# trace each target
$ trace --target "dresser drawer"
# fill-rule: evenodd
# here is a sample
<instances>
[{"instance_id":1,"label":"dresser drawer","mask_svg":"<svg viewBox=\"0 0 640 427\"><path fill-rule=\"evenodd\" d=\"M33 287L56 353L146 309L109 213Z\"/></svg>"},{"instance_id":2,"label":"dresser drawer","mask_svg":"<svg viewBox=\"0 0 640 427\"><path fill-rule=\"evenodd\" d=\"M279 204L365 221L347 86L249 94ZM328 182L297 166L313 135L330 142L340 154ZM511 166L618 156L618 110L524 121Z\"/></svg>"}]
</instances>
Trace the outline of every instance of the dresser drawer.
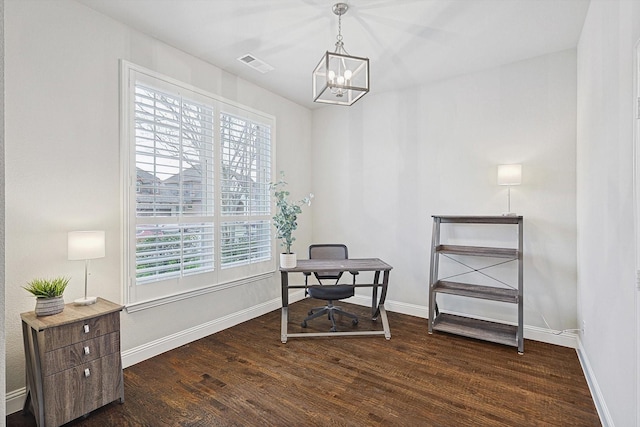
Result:
<instances>
[{"instance_id":1,"label":"dresser drawer","mask_svg":"<svg viewBox=\"0 0 640 427\"><path fill-rule=\"evenodd\" d=\"M106 356L44 378L44 393L45 425L61 425L86 414L121 397L122 378L121 373L121 360L120 353L113 353ZM85 375L85 369L89 370L89 376Z\"/></svg>"},{"instance_id":2,"label":"dresser drawer","mask_svg":"<svg viewBox=\"0 0 640 427\"><path fill-rule=\"evenodd\" d=\"M120 352L120 339L119 332L113 332L93 339L80 342L45 353L45 363L42 368L44 376L51 375L64 370L95 360L112 353Z\"/></svg>"},{"instance_id":3,"label":"dresser drawer","mask_svg":"<svg viewBox=\"0 0 640 427\"><path fill-rule=\"evenodd\" d=\"M120 321L119 312L116 312L80 321L45 330L44 351L46 352L87 340L119 330L119 323Z\"/></svg>"}]
</instances>

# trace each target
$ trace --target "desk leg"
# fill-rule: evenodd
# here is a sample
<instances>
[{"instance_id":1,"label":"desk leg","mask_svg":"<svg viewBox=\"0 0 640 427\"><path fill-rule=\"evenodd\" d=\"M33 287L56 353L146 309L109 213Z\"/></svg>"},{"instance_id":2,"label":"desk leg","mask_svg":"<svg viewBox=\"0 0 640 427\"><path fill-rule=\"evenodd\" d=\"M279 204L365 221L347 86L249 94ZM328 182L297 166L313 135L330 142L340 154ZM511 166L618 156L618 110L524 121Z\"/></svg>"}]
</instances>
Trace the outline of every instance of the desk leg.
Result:
<instances>
[{"instance_id":1,"label":"desk leg","mask_svg":"<svg viewBox=\"0 0 640 427\"><path fill-rule=\"evenodd\" d=\"M282 303L281 324L281 343L287 343L288 327L288 273L281 270Z\"/></svg>"},{"instance_id":2,"label":"desk leg","mask_svg":"<svg viewBox=\"0 0 640 427\"><path fill-rule=\"evenodd\" d=\"M382 303L379 307L380 316L382 320L384 335L387 340L390 340L391 336L389 324L385 308L383 304Z\"/></svg>"},{"instance_id":3,"label":"desk leg","mask_svg":"<svg viewBox=\"0 0 640 427\"><path fill-rule=\"evenodd\" d=\"M383 278L382 289L378 306L378 308L374 314L374 319L378 317L376 316L381 312L380 307L384 308L384 305L386 298L388 286L389 276L389 270L385 270L387 271L384 271ZM376 283L377 285L377 280Z\"/></svg>"},{"instance_id":4,"label":"desk leg","mask_svg":"<svg viewBox=\"0 0 640 427\"><path fill-rule=\"evenodd\" d=\"M380 271L375 272L373 283L372 298L372 320L377 320L378 316L381 316L385 338L389 340L391 336L389 324L384 304L386 297L389 279L389 270L385 270L383 274L383 280L381 285L382 289L380 295L380 299L378 302L377 298L380 275Z\"/></svg>"},{"instance_id":5,"label":"desk leg","mask_svg":"<svg viewBox=\"0 0 640 427\"><path fill-rule=\"evenodd\" d=\"M377 318L378 307L379 305L377 296L378 292L378 288L380 273L380 271L376 271L374 275L372 291L372 320L376 320Z\"/></svg>"},{"instance_id":6,"label":"desk leg","mask_svg":"<svg viewBox=\"0 0 640 427\"><path fill-rule=\"evenodd\" d=\"M288 312L288 307L282 307L281 322L281 342L286 344L287 340Z\"/></svg>"}]
</instances>

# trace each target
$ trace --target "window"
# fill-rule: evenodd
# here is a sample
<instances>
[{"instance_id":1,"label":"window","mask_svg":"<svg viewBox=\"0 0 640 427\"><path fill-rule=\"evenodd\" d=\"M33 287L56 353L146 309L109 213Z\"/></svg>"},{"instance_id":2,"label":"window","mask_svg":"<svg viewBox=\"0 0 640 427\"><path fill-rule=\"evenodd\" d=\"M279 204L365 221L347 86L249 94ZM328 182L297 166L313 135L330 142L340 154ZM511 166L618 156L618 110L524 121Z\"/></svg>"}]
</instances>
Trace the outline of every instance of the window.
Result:
<instances>
[{"instance_id":1,"label":"window","mask_svg":"<svg viewBox=\"0 0 640 427\"><path fill-rule=\"evenodd\" d=\"M271 131L270 127L247 119L222 112L220 116L221 142L221 208L222 212L221 235L221 268L228 268L253 262L271 259L271 238L269 217L270 211L271 153Z\"/></svg>"},{"instance_id":2,"label":"window","mask_svg":"<svg viewBox=\"0 0 640 427\"><path fill-rule=\"evenodd\" d=\"M129 305L168 297L177 298L217 286L257 277L274 270L274 244L271 231L271 206L269 184L272 180L274 143L274 121L271 117L234 104L123 61L123 158L125 206L125 249L126 301Z\"/></svg>"}]
</instances>

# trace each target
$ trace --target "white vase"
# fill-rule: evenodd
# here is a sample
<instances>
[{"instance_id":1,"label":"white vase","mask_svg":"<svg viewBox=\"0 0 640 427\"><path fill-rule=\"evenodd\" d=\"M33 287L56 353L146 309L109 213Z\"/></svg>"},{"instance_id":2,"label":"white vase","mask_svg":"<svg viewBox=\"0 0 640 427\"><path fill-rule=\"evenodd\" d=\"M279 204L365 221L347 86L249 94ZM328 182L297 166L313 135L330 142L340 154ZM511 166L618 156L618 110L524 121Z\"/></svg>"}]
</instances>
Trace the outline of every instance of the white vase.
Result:
<instances>
[{"instance_id":1,"label":"white vase","mask_svg":"<svg viewBox=\"0 0 640 427\"><path fill-rule=\"evenodd\" d=\"M297 264L297 260L296 255L295 253L281 253L280 256L280 264L281 268L289 269L290 268L295 268Z\"/></svg>"},{"instance_id":2,"label":"white vase","mask_svg":"<svg viewBox=\"0 0 640 427\"><path fill-rule=\"evenodd\" d=\"M35 312L36 316L44 316L53 315L62 312L65 304L62 296L51 298L41 298L43 297L36 298L36 303Z\"/></svg>"}]
</instances>

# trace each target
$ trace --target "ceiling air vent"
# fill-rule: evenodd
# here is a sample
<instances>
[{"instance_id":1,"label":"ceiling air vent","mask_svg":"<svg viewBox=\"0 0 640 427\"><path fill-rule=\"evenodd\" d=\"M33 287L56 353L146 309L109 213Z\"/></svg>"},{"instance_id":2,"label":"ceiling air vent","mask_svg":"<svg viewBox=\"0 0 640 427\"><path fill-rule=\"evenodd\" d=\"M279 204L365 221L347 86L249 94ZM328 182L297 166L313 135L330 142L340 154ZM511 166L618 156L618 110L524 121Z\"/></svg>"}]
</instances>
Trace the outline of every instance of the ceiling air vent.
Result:
<instances>
[{"instance_id":1,"label":"ceiling air vent","mask_svg":"<svg viewBox=\"0 0 640 427\"><path fill-rule=\"evenodd\" d=\"M262 73L266 73L269 71L274 70L274 67L273 67L251 54L246 54L236 59L254 69Z\"/></svg>"}]
</instances>

